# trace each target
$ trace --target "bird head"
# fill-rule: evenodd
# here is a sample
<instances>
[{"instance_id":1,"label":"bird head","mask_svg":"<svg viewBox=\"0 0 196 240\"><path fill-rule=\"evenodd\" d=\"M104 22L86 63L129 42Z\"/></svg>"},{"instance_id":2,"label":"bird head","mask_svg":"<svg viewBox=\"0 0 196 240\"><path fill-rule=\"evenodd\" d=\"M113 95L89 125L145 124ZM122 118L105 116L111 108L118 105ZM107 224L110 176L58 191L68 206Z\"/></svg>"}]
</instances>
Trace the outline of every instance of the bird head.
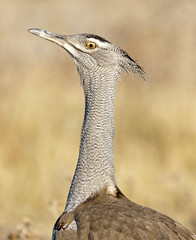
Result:
<instances>
[{"instance_id":1,"label":"bird head","mask_svg":"<svg viewBox=\"0 0 196 240\"><path fill-rule=\"evenodd\" d=\"M65 49L73 58L79 72L84 71L93 71L98 68L102 70L102 72L109 71L107 72L114 71L120 73L124 70L129 73L136 73L144 79L145 79L145 74L142 68L124 51L109 41L97 35L93 34L86 34L86 33L71 35L64 35L50 32L45 30L32 28L32 29L27 30L31 33L38 36L55 43Z\"/></svg>"}]
</instances>

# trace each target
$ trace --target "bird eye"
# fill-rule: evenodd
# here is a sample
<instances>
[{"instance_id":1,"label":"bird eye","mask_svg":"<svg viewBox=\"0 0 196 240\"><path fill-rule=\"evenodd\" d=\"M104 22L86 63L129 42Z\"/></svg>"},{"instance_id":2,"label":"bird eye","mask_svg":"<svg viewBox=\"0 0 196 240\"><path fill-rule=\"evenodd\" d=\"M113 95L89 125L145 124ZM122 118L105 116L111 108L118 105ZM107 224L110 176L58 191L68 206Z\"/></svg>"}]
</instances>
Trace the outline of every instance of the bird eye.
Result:
<instances>
[{"instance_id":1,"label":"bird eye","mask_svg":"<svg viewBox=\"0 0 196 240\"><path fill-rule=\"evenodd\" d=\"M87 43L86 46L90 49L94 49L96 46L96 44L91 42L89 43Z\"/></svg>"}]
</instances>

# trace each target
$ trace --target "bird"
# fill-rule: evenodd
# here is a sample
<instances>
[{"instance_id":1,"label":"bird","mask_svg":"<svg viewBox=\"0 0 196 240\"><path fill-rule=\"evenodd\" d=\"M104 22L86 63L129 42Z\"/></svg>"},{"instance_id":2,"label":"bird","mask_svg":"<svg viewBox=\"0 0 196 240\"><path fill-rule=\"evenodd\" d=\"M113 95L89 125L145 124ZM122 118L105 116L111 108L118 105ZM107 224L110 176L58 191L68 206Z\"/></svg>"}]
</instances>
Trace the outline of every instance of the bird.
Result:
<instances>
[{"instance_id":1,"label":"bird","mask_svg":"<svg viewBox=\"0 0 196 240\"><path fill-rule=\"evenodd\" d=\"M106 39L95 34L87 33L68 35L59 34L36 28L32 28L27 31L35 35L55 43L67 51L72 58L78 71L85 98L85 108L78 159L75 171L70 188L65 209L55 223L52 234L52 240L112 240L156 240L184 240L188 239L192 240L196 240L196 235L178 222L169 217L150 208L142 206L128 199L119 189L116 181L114 167L114 151L113 147L114 133L114 108L115 90L123 72L130 74L137 74L146 81L146 75L142 67L123 50Z\"/></svg>"}]
</instances>

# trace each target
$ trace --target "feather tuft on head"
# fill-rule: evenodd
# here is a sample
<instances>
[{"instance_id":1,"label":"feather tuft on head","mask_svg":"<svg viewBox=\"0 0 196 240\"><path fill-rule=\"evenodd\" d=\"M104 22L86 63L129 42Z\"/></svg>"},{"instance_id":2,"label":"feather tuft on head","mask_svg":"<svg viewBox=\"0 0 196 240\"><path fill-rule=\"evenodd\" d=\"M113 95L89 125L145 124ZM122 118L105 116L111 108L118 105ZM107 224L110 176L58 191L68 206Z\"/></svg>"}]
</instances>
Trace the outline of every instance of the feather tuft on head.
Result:
<instances>
[{"instance_id":1,"label":"feather tuft on head","mask_svg":"<svg viewBox=\"0 0 196 240\"><path fill-rule=\"evenodd\" d=\"M136 61L131 58L124 50L121 50L121 57L122 55L121 62L121 66L127 73L132 74L132 73L137 74L146 81L147 81L145 72L144 72L143 68L139 65L138 65Z\"/></svg>"}]
</instances>

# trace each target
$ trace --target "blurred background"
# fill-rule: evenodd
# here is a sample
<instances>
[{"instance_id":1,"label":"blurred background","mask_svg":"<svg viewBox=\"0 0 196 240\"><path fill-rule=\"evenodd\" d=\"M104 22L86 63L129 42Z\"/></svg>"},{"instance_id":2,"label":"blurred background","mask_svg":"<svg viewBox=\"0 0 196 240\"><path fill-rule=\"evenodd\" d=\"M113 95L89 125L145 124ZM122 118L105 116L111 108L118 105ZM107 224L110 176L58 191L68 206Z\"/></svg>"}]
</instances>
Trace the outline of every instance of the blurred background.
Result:
<instances>
[{"instance_id":1,"label":"blurred background","mask_svg":"<svg viewBox=\"0 0 196 240\"><path fill-rule=\"evenodd\" d=\"M189 228L196 233L196 68L196 0L156 0L142 1L132 0L85 1L67 0L47 1L1 0L0 7L0 193L0 239L11 239L42 238L50 239L53 226L59 214L63 211L78 155L84 107L84 98L78 75L72 60L64 50L53 44L28 33L29 28L40 28L59 33L70 34L86 32L95 33L104 37L122 48L144 68L147 74L148 84L136 77L132 79L125 75L117 87L115 106L115 162L118 184L123 193L132 200L165 213Z\"/></svg>"}]
</instances>

